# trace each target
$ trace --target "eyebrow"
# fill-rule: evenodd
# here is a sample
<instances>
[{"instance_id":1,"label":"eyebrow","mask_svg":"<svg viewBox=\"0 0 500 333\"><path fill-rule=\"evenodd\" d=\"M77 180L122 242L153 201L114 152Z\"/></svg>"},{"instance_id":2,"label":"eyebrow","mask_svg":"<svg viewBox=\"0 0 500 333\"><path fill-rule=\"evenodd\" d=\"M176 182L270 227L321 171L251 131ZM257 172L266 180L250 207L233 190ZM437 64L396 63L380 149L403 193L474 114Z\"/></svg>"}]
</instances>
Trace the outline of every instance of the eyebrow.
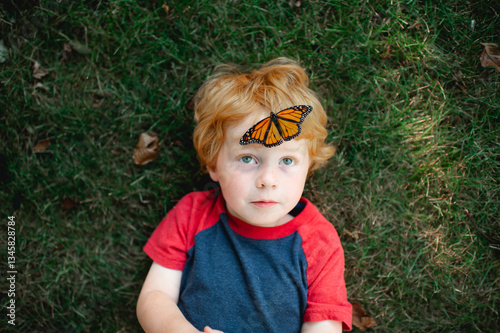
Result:
<instances>
[{"instance_id":1,"label":"eyebrow","mask_svg":"<svg viewBox=\"0 0 500 333\"><path fill-rule=\"evenodd\" d=\"M271 147L266 147L263 145L259 143L253 143L246 145L240 145L238 141L238 147L234 149L237 150L243 150L247 149L251 150L256 149L280 149L288 153L299 152L301 147L300 146L292 147L288 146L286 147L279 145L281 146Z\"/></svg>"}]
</instances>

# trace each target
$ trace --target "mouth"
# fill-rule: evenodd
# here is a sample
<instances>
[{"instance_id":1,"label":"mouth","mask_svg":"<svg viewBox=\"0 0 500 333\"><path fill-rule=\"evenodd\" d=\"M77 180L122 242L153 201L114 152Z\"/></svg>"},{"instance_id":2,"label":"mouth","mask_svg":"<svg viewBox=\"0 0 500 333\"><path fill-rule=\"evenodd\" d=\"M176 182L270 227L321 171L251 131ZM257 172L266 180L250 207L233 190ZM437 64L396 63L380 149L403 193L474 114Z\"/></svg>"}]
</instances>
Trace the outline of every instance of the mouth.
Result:
<instances>
[{"instance_id":1,"label":"mouth","mask_svg":"<svg viewBox=\"0 0 500 333\"><path fill-rule=\"evenodd\" d=\"M252 201L251 203L255 206L259 208L270 208L277 204L277 202L270 200L258 200L256 201Z\"/></svg>"}]
</instances>

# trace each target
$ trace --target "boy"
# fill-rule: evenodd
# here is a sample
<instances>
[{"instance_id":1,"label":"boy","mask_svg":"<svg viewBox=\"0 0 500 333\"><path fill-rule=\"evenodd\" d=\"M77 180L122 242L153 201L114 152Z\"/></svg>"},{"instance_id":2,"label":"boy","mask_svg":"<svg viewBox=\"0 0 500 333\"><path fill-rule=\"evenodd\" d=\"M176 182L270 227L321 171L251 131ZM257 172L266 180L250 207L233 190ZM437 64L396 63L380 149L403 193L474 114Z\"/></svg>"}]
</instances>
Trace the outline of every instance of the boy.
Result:
<instances>
[{"instance_id":1,"label":"boy","mask_svg":"<svg viewBox=\"0 0 500 333\"><path fill-rule=\"evenodd\" d=\"M308 77L302 68L288 58L278 58L249 73L241 74L229 66L219 67L209 81L195 95L195 120L194 143L202 166L220 186L220 190L194 192L181 199L160 224L143 249L154 261L145 281L137 305L138 318L146 332L225 332L328 333L351 329L352 310L346 296L343 251L335 229L302 194L308 173L323 165L335 152L326 142L326 115L316 96L308 87Z\"/></svg>"}]
</instances>

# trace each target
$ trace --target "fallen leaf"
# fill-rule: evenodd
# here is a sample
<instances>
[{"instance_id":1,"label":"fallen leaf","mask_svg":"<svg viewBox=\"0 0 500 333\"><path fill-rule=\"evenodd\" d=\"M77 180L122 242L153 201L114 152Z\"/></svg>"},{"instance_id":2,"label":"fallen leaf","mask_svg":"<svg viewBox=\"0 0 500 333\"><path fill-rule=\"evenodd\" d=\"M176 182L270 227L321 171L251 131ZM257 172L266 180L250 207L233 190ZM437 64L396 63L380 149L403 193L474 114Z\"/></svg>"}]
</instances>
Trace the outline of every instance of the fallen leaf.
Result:
<instances>
[{"instance_id":1,"label":"fallen leaf","mask_svg":"<svg viewBox=\"0 0 500 333\"><path fill-rule=\"evenodd\" d=\"M380 54L380 57L383 58L387 58L391 56L391 47L392 46L388 45L385 51Z\"/></svg>"},{"instance_id":2,"label":"fallen leaf","mask_svg":"<svg viewBox=\"0 0 500 333\"><path fill-rule=\"evenodd\" d=\"M4 44L4 41L2 40L0 40L0 63L1 63L5 62L8 58L9 54L9 51Z\"/></svg>"},{"instance_id":3,"label":"fallen leaf","mask_svg":"<svg viewBox=\"0 0 500 333\"><path fill-rule=\"evenodd\" d=\"M114 95L111 92L103 90L98 90L93 93L96 98L100 99L109 98L107 97L111 97Z\"/></svg>"},{"instance_id":4,"label":"fallen leaf","mask_svg":"<svg viewBox=\"0 0 500 333\"><path fill-rule=\"evenodd\" d=\"M36 89L42 89L49 92L50 88L44 85L40 82L37 82L34 86L34 91L36 91Z\"/></svg>"},{"instance_id":5,"label":"fallen leaf","mask_svg":"<svg viewBox=\"0 0 500 333\"><path fill-rule=\"evenodd\" d=\"M359 231L355 231L351 232L349 230L345 229L344 229L342 233L342 235L349 239L349 240L353 241L357 241L359 238Z\"/></svg>"},{"instance_id":6,"label":"fallen leaf","mask_svg":"<svg viewBox=\"0 0 500 333\"><path fill-rule=\"evenodd\" d=\"M152 200L143 200L141 197L140 199L140 204L144 206L146 206L153 202Z\"/></svg>"},{"instance_id":7,"label":"fallen leaf","mask_svg":"<svg viewBox=\"0 0 500 333\"><path fill-rule=\"evenodd\" d=\"M376 326L377 324L373 318L369 316L367 312L361 306L358 302L352 302L353 309L352 320L353 325L357 327L361 330L364 330Z\"/></svg>"},{"instance_id":8,"label":"fallen leaf","mask_svg":"<svg viewBox=\"0 0 500 333\"><path fill-rule=\"evenodd\" d=\"M68 196L63 201L61 205L61 209L67 211L74 209L78 204L72 197Z\"/></svg>"},{"instance_id":9,"label":"fallen leaf","mask_svg":"<svg viewBox=\"0 0 500 333\"><path fill-rule=\"evenodd\" d=\"M500 71L500 48L497 44L491 43L479 43L484 46L484 48L480 56L480 59L482 67L495 67L495 68L499 73Z\"/></svg>"},{"instance_id":10,"label":"fallen leaf","mask_svg":"<svg viewBox=\"0 0 500 333\"><path fill-rule=\"evenodd\" d=\"M139 142L136 146L133 156L134 163L138 165L144 165L149 163L155 160L158 156L157 150L160 146L159 144L158 137L153 133L142 133L139 138Z\"/></svg>"},{"instance_id":11,"label":"fallen leaf","mask_svg":"<svg viewBox=\"0 0 500 333\"><path fill-rule=\"evenodd\" d=\"M186 102L185 107L188 111L194 111L194 97L192 97Z\"/></svg>"},{"instance_id":12,"label":"fallen leaf","mask_svg":"<svg viewBox=\"0 0 500 333\"><path fill-rule=\"evenodd\" d=\"M50 145L51 143L49 139L45 139L37 142L33 149L35 153L40 153L45 152Z\"/></svg>"},{"instance_id":13,"label":"fallen leaf","mask_svg":"<svg viewBox=\"0 0 500 333\"><path fill-rule=\"evenodd\" d=\"M165 4L164 4L160 7L164 8L164 9L167 15L169 12L169 6Z\"/></svg>"},{"instance_id":14,"label":"fallen leaf","mask_svg":"<svg viewBox=\"0 0 500 333\"><path fill-rule=\"evenodd\" d=\"M33 77L36 79L40 79L47 75L48 73L48 71L43 68L38 61L35 61L33 67Z\"/></svg>"},{"instance_id":15,"label":"fallen leaf","mask_svg":"<svg viewBox=\"0 0 500 333\"><path fill-rule=\"evenodd\" d=\"M78 53L84 55L88 55L92 53L92 52L88 47L77 41L73 41L73 40L68 43L70 47Z\"/></svg>"},{"instance_id":16,"label":"fallen leaf","mask_svg":"<svg viewBox=\"0 0 500 333\"><path fill-rule=\"evenodd\" d=\"M65 42L63 45L63 50L61 54L61 56L64 61L68 61L69 60L73 49L69 43Z\"/></svg>"}]
</instances>

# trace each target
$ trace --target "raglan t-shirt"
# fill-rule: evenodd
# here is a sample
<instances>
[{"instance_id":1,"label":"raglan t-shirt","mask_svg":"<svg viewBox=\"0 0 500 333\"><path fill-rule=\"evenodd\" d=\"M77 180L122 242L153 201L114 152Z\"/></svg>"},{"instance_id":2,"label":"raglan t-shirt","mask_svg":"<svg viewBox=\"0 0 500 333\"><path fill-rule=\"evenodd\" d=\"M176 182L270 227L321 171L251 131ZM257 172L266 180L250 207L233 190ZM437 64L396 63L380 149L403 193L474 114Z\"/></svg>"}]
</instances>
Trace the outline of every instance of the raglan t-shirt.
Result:
<instances>
[{"instance_id":1,"label":"raglan t-shirt","mask_svg":"<svg viewBox=\"0 0 500 333\"><path fill-rule=\"evenodd\" d=\"M295 217L285 224L274 227L262 227L251 225L232 216L227 212L223 196L216 191L191 192L180 200L161 222L144 247L144 251L158 264L168 268L183 270L178 305L185 318L200 331L206 326L229 333L245 332L266 333L299 333L303 322L330 320L341 321L344 330L351 330L352 308L347 299L344 277L344 255L337 232L308 199L302 198L291 214Z\"/></svg>"}]
</instances>

